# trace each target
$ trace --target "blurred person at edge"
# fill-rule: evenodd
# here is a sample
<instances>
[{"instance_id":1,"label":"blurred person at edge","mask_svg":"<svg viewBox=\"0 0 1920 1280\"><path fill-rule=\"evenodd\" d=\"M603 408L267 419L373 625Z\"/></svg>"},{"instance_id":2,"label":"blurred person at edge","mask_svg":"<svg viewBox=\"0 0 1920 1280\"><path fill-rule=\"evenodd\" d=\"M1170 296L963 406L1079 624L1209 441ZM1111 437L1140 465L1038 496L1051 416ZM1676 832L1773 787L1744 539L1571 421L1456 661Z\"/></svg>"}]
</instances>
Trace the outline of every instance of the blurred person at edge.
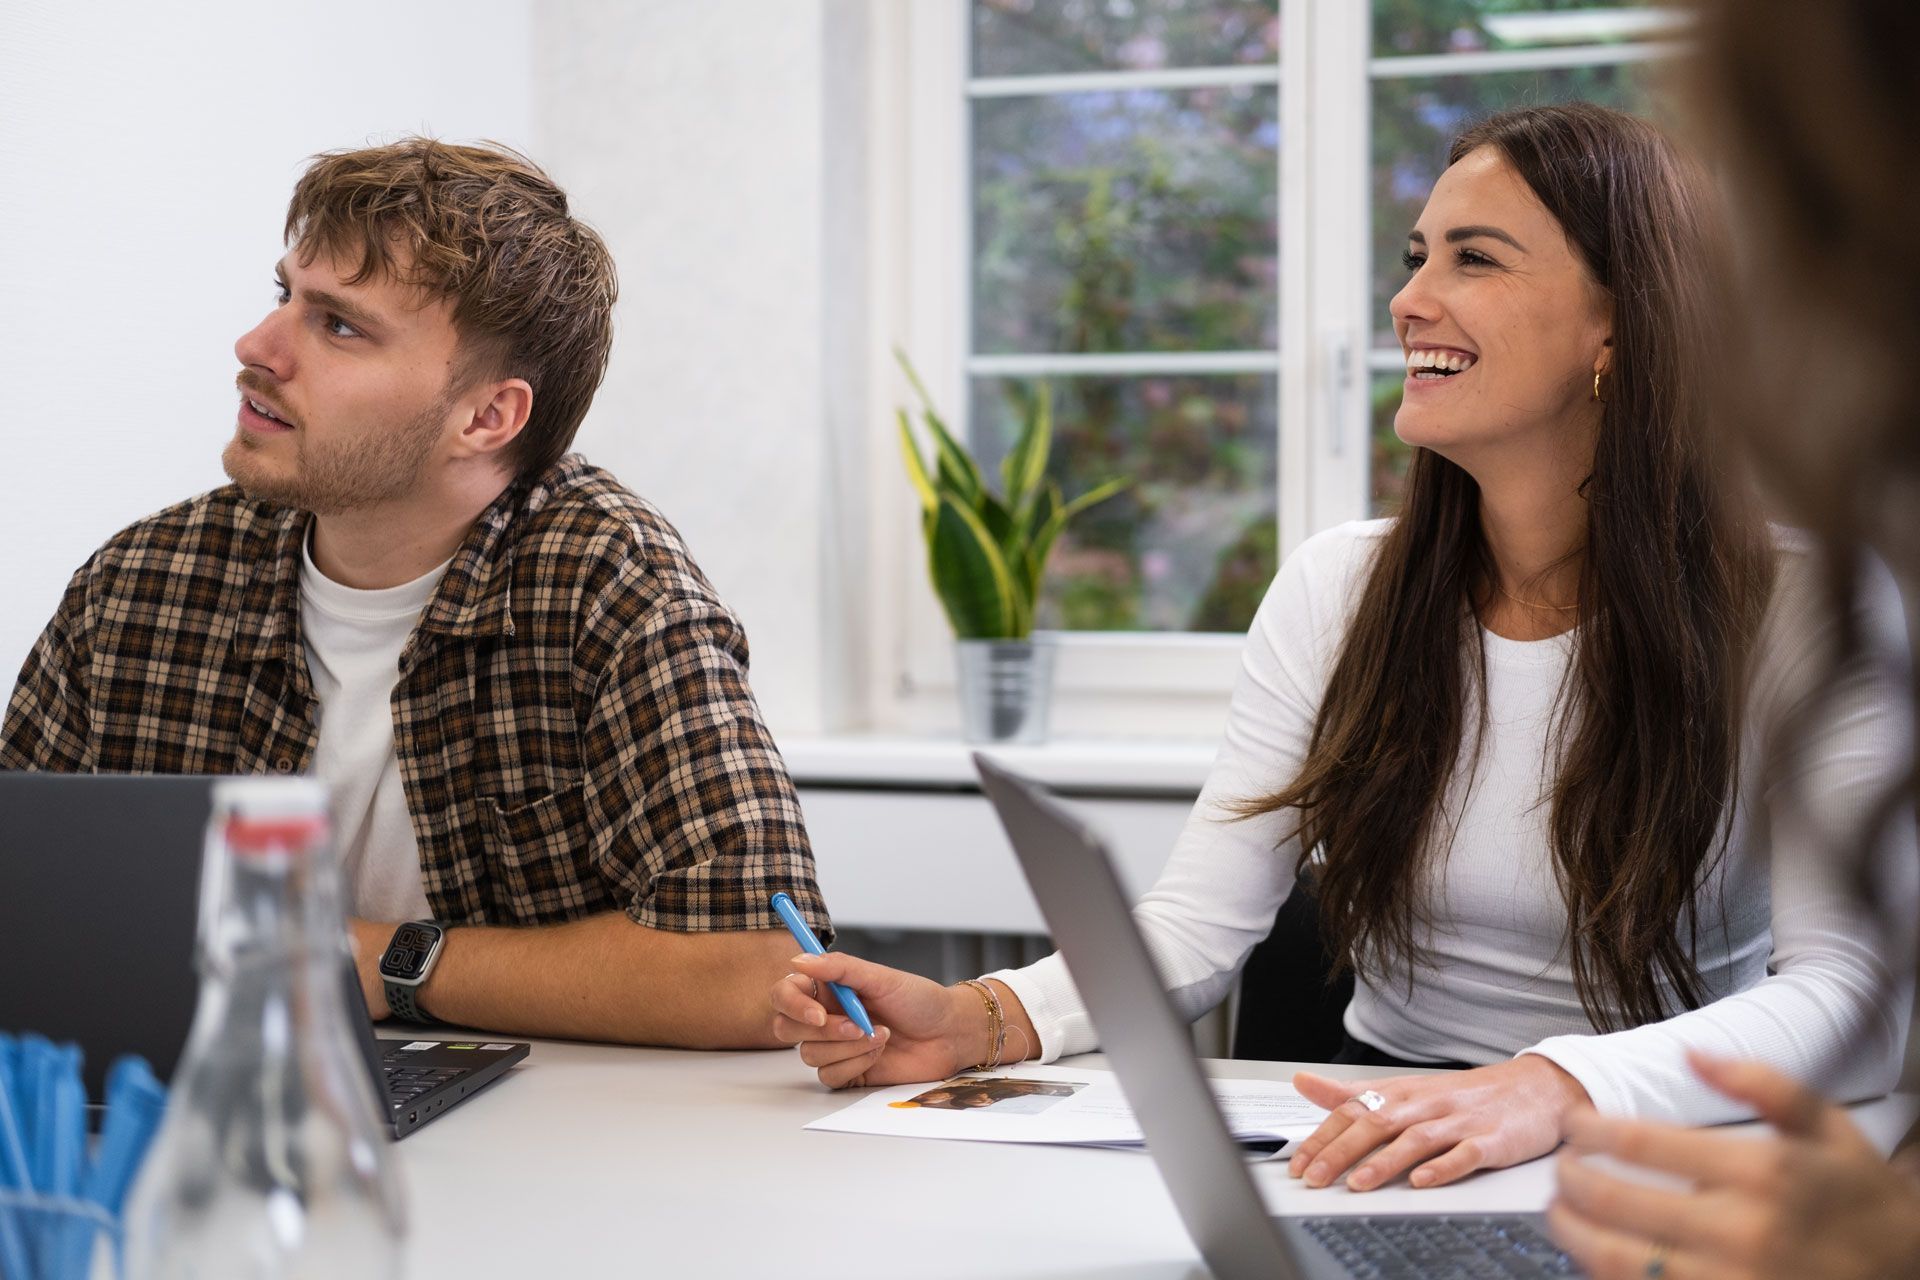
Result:
<instances>
[{"instance_id":1,"label":"blurred person at edge","mask_svg":"<svg viewBox=\"0 0 1920 1280\"><path fill-rule=\"evenodd\" d=\"M1436 1186L1553 1151L1575 1109L1696 1125L1752 1116L1688 1069L1689 1049L1761 1058L1852 1099L1885 1092L1897 1077L1908 1020L1908 965L1866 939L1871 914L1780 810L1750 729L1803 704L1833 640L1806 538L1765 528L1699 428L1725 308L1720 216L1704 174L1647 122L1585 103L1507 111L1473 126L1457 141L1407 244L1408 280L1390 307L1409 370L1395 431L1416 449L1402 514L1325 530L1288 557L1251 628L1220 754L1163 874L1134 910L1175 1003L1195 1018L1222 998L1316 849L1319 910L1330 948L1358 977L1336 1061L1390 1069L1441 1064L1469 1070L1345 1083L1302 1072L1299 1089L1332 1113L1288 1166L1311 1186ZM1007 1059L1087 1052L1098 1038L1059 956L953 988L840 953L802 960L769 993L773 1028L830 1087L942 1079L971 1064L1001 1062L1000 1025ZM1835 807L1870 803L1902 768L1912 730L1903 698L1871 685L1826 708L1801 776ZM1890 892L1920 917L1914 831L1882 842ZM878 1026L870 1042L820 994L830 979L857 989ZM1880 572L1874 638L1905 657L1897 595Z\"/></svg>"},{"instance_id":2,"label":"blurred person at edge","mask_svg":"<svg viewBox=\"0 0 1920 1280\"><path fill-rule=\"evenodd\" d=\"M1891 566L1912 605L1920 595L1920 415L1911 392L1912 364L1920 345L1920 273L1908 251L1914 230L1912 122L1920 112L1920 7L1911 0L1837 0L1812 6L1787 0L1714 0L1702 6L1701 59L1689 79L1708 146L1727 169L1747 266L1741 318L1751 346L1725 389L1729 448L1744 452L1789 516L1823 540L1832 604L1843 635L1856 639L1860 567L1868 551ZM1847 1279L1920 1275L1920 1125L1885 1160L1843 1112L1805 1084L1758 1063L1702 1058L1694 1064L1702 1080L1771 1121L1778 1135L1761 1141L1582 1113L1573 1117L1550 1221L1557 1239L1596 1277ZM1856 826L1828 829L1825 849L1855 872L1863 894L1874 894L1864 854L1876 832ZM1584 1153L1602 1153L1684 1179L1691 1191L1651 1190L1580 1160ZM1874 824L1907 821L1914 776L1867 817ZM1772 748L1786 758L1802 747L1788 724ZM1894 935L1912 922L1883 917L1882 928Z\"/></svg>"}]
</instances>

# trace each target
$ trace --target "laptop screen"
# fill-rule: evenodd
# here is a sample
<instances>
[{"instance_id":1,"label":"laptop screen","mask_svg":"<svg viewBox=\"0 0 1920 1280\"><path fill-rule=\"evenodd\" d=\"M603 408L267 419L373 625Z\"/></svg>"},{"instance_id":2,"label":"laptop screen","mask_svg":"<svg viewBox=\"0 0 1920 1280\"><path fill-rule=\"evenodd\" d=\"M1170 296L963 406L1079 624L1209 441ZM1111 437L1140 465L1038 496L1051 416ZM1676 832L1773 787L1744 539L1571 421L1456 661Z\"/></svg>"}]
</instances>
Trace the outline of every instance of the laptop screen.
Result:
<instances>
[{"instance_id":1,"label":"laptop screen","mask_svg":"<svg viewBox=\"0 0 1920 1280\"><path fill-rule=\"evenodd\" d=\"M0 974L0 1030L35 1033L82 1046L88 1096L103 1096L105 1070L123 1053L140 1054L163 1081L170 1080L186 1041L198 995L195 949L201 862L214 778L209 777L0 773ZM352 962L343 956L342 977L348 1011L357 1024L358 1049L374 1081L382 1080L379 1047Z\"/></svg>"}]
</instances>

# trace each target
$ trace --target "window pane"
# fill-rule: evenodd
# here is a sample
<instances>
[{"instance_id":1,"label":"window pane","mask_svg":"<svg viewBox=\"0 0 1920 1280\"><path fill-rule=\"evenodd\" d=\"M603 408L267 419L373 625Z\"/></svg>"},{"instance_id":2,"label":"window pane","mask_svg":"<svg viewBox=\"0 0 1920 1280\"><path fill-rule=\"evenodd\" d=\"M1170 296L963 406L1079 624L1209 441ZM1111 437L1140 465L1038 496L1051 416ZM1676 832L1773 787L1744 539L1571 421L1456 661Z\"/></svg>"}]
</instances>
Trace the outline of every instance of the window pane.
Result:
<instances>
[{"instance_id":1,"label":"window pane","mask_svg":"<svg viewBox=\"0 0 1920 1280\"><path fill-rule=\"evenodd\" d=\"M1050 469L1069 499L1114 476L1132 476L1133 487L1076 517L1053 549L1038 611L1041 628L1074 630L1245 631L1276 569L1276 379L1270 375L1194 377L1054 378L1055 432ZM1016 437L1032 382L978 377L972 383L971 438L997 492L1000 460Z\"/></svg>"},{"instance_id":2,"label":"window pane","mask_svg":"<svg viewBox=\"0 0 1920 1280\"><path fill-rule=\"evenodd\" d=\"M976 0L972 5L973 66L976 77L1270 63L1278 60L1279 34L1278 0Z\"/></svg>"},{"instance_id":3,"label":"window pane","mask_svg":"<svg viewBox=\"0 0 1920 1280\"><path fill-rule=\"evenodd\" d=\"M1413 227L1433 185L1444 168L1449 142L1469 123L1503 108L1581 99L1660 119L1653 87L1663 71L1659 64L1630 64L1467 76L1376 79L1373 85L1373 300L1376 347L1396 348L1387 305L1406 277L1401 261L1408 230Z\"/></svg>"},{"instance_id":4,"label":"window pane","mask_svg":"<svg viewBox=\"0 0 1920 1280\"><path fill-rule=\"evenodd\" d=\"M1395 435L1394 422L1403 394L1404 374L1400 372L1376 372L1370 378L1371 448L1369 487L1369 514L1374 517L1390 516L1398 513L1412 451Z\"/></svg>"},{"instance_id":5,"label":"window pane","mask_svg":"<svg viewBox=\"0 0 1920 1280\"><path fill-rule=\"evenodd\" d=\"M1422 55L1618 43L1668 38L1683 34L1689 17L1672 9L1652 6L1622 7L1607 0L1373 0L1373 43L1375 56Z\"/></svg>"},{"instance_id":6,"label":"window pane","mask_svg":"<svg viewBox=\"0 0 1920 1280\"><path fill-rule=\"evenodd\" d=\"M1273 348L1276 343L1277 94L1272 88L1242 87L977 100L973 108L974 350L985 353L1179 351Z\"/></svg>"}]
</instances>

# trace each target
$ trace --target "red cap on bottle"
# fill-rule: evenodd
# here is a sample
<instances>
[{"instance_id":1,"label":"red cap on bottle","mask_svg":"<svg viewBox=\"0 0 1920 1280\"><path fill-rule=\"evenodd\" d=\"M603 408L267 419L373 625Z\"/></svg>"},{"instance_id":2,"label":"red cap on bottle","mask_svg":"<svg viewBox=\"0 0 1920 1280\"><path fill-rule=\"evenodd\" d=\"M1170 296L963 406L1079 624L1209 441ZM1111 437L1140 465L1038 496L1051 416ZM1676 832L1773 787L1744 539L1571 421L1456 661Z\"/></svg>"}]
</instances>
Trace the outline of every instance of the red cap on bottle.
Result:
<instances>
[{"instance_id":1,"label":"red cap on bottle","mask_svg":"<svg viewBox=\"0 0 1920 1280\"><path fill-rule=\"evenodd\" d=\"M264 817L234 815L228 818L224 827L224 838L236 854L263 854L279 851L292 851L325 837L327 833L327 819L319 815L295 815Z\"/></svg>"}]
</instances>

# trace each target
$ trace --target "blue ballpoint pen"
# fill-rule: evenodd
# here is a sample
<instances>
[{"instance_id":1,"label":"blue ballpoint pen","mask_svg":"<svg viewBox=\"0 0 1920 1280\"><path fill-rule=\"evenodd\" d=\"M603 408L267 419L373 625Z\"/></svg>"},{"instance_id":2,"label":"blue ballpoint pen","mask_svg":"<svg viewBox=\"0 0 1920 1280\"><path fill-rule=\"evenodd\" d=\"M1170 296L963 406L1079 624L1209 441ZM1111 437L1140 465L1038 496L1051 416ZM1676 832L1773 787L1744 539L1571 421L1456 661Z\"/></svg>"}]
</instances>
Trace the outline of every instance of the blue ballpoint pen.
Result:
<instances>
[{"instance_id":1,"label":"blue ballpoint pen","mask_svg":"<svg viewBox=\"0 0 1920 1280\"><path fill-rule=\"evenodd\" d=\"M823 955L826 950L786 893L778 892L771 897L771 906L804 951L811 955ZM837 982L829 982L829 986L845 1014L870 1038L874 1035L873 1025L859 998L851 989Z\"/></svg>"}]
</instances>

